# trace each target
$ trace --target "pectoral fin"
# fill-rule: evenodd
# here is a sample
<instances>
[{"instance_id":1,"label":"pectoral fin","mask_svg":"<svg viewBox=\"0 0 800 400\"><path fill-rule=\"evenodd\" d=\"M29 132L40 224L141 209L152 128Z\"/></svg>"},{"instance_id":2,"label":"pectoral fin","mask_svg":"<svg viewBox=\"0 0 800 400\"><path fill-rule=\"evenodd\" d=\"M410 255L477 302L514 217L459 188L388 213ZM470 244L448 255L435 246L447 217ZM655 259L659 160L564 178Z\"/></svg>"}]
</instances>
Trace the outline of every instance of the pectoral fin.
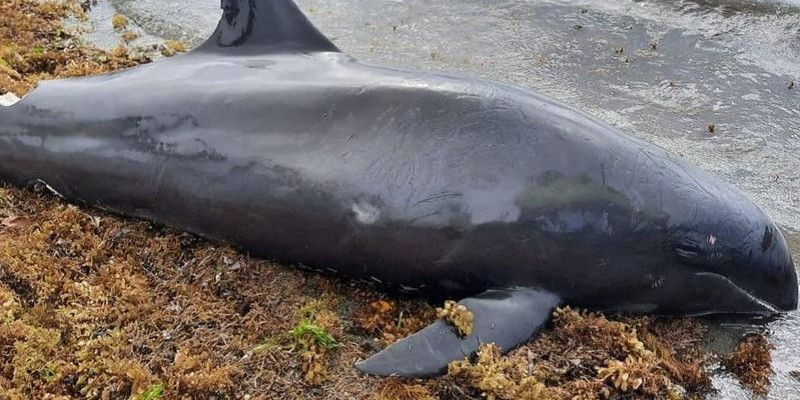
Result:
<instances>
[{"instance_id":1,"label":"pectoral fin","mask_svg":"<svg viewBox=\"0 0 800 400\"><path fill-rule=\"evenodd\" d=\"M445 373L448 363L474 354L482 344L495 343L504 351L508 351L529 340L549 319L552 311L559 304L560 299L552 293L535 289L521 288L490 290L477 296L463 299L459 303L467 307L474 315L472 334L463 338L459 337L451 326L441 319L416 333L395 343L355 366L362 372L383 376L422 377Z\"/></svg>"}]
</instances>

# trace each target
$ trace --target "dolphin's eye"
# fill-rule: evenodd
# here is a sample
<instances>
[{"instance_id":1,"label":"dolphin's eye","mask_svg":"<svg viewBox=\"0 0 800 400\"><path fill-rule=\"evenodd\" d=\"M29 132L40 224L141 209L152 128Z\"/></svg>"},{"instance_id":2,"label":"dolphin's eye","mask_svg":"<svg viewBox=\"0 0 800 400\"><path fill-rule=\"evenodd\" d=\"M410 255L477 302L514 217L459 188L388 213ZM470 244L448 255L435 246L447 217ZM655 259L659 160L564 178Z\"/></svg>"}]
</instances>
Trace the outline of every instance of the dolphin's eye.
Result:
<instances>
[{"instance_id":1,"label":"dolphin's eye","mask_svg":"<svg viewBox=\"0 0 800 400\"><path fill-rule=\"evenodd\" d=\"M709 256L705 238L700 235L689 232L684 232L672 242L671 249L680 261L682 263L692 265L705 265L708 261Z\"/></svg>"},{"instance_id":2,"label":"dolphin's eye","mask_svg":"<svg viewBox=\"0 0 800 400\"><path fill-rule=\"evenodd\" d=\"M702 249L697 246L689 244L680 244L675 247L675 252L680 258L693 260L699 258L703 253Z\"/></svg>"}]
</instances>

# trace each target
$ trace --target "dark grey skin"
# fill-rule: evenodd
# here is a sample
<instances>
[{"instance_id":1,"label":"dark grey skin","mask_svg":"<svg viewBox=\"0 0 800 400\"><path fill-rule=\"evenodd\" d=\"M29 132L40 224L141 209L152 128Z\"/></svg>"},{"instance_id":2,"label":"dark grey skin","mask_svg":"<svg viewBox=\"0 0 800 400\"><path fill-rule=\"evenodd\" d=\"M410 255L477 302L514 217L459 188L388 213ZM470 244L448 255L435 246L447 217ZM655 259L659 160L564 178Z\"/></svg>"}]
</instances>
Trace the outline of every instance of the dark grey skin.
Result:
<instances>
[{"instance_id":1,"label":"dark grey skin","mask_svg":"<svg viewBox=\"0 0 800 400\"><path fill-rule=\"evenodd\" d=\"M689 315L716 313L770 314L797 308L797 276L784 238L771 220L739 191L655 146L630 137L585 114L534 93L501 84L431 73L402 71L363 64L340 52L287 0L223 0L225 14L213 38L190 54L103 76L47 82L16 105L0 108L0 179L19 185L44 184L69 200L163 223L233 244L252 254L346 275L426 296L469 296L463 301L475 314L475 334L462 340L442 320L358 365L363 371L384 375L425 376L441 372L448 362L473 353L480 343L495 342L507 351L530 338L558 304L626 312Z\"/></svg>"}]
</instances>

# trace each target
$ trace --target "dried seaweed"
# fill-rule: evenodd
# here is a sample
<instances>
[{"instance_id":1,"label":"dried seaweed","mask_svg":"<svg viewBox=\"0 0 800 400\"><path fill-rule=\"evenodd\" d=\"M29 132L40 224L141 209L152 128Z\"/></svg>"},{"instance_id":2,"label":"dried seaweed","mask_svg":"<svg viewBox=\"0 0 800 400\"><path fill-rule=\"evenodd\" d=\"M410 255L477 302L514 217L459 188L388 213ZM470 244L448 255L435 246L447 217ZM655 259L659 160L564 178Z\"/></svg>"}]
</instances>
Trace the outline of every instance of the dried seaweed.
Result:
<instances>
[{"instance_id":1,"label":"dried seaweed","mask_svg":"<svg viewBox=\"0 0 800 400\"><path fill-rule=\"evenodd\" d=\"M381 299L371 302L365 307L356 311L352 317L357 325L367 334L379 336L380 345L387 346L423 328L433 322L436 317L434 308L427 304L418 302L406 302L401 306L394 300Z\"/></svg>"},{"instance_id":2,"label":"dried seaweed","mask_svg":"<svg viewBox=\"0 0 800 400\"><path fill-rule=\"evenodd\" d=\"M468 336L472 333L474 316L472 312L467 309L467 307L452 300L445 301L444 308L436 308L437 317L444 320L452 326L457 334L462 337Z\"/></svg>"},{"instance_id":3,"label":"dried seaweed","mask_svg":"<svg viewBox=\"0 0 800 400\"><path fill-rule=\"evenodd\" d=\"M545 331L535 340L502 358L494 347L483 347L475 363L465 360L451 364L449 373L462 382L479 390L488 398L507 399L525 398L582 399L606 398L610 396L623 396L637 398L674 398L689 392L700 396L710 390L711 383L703 367L706 359L691 347L704 333L702 327L687 320L669 320L657 322L649 318L631 319L625 322L610 320L599 314L583 313L567 308L554 311L553 328Z\"/></svg>"},{"instance_id":4,"label":"dried seaweed","mask_svg":"<svg viewBox=\"0 0 800 400\"><path fill-rule=\"evenodd\" d=\"M477 399L482 397L576 399L673 397L685 393L700 396L711 387L704 366L707 358L694 346L705 331L693 320L640 318L612 320L600 315L565 309L555 312L553 323L534 340L503 357L492 345L483 347L476 361L462 360L451 366L451 376L419 381L388 380L360 374L353 367L355 362L434 321L435 309L425 302L391 299L364 285L320 276L242 255L229 247L143 221L120 218L99 211L79 208L41 194L7 187L0 194L0 398L132 398L137 399L222 398L429 399ZM142 63L124 45L108 53L80 43L61 25L61 17L83 13L72 1L5 0L0 5L0 92L12 91L23 96L41 79L101 73ZM731 358L729 370L764 370L764 348L752 341Z\"/></svg>"},{"instance_id":5,"label":"dried seaweed","mask_svg":"<svg viewBox=\"0 0 800 400\"><path fill-rule=\"evenodd\" d=\"M435 400L436 398L427 387L417 383L407 383L395 378L388 378L384 383L379 393L375 396L375 400Z\"/></svg>"},{"instance_id":6,"label":"dried seaweed","mask_svg":"<svg viewBox=\"0 0 800 400\"><path fill-rule=\"evenodd\" d=\"M151 57L146 50L129 51L122 45L125 50L108 52L97 48L83 42L76 31L63 23L62 19L69 16L85 18L84 11L79 2L74 0L49 0L45 1L23 0L5 0L0 3L0 94L11 92L21 97L25 95L42 80L102 73L134 66L141 63L150 62Z\"/></svg>"},{"instance_id":7,"label":"dried seaweed","mask_svg":"<svg viewBox=\"0 0 800 400\"><path fill-rule=\"evenodd\" d=\"M726 358L724 364L739 380L743 385L751 389L754 393L761 394L767 394L769 390L771 369L771 351L773 347L764 335L758 334L752 334L744 337L737 346L733 354Z\"/></svg>"}]
</instances>

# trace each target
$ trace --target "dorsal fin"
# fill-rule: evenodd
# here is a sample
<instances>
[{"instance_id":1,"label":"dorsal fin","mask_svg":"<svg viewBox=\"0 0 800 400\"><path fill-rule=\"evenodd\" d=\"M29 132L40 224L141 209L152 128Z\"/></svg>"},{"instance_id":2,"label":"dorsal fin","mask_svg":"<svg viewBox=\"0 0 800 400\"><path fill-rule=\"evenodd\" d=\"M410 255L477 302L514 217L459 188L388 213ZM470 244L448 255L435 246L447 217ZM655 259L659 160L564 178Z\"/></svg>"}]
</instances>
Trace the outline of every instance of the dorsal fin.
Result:
<instances>
[{"instance_id":1,"label":"dorsal fin","mask_svg":"<svg viewBox=\"0 0 800 400\"><path fill-rule=\"evenodd\" d=\"M295 4L292 0L221 0L223 15L213 35L200 47L200 51L216 51L234 48L247 48L261 53L294 51L301 52L339 52L338 48L316 29Z\"/></svg>"}]
</instances>

